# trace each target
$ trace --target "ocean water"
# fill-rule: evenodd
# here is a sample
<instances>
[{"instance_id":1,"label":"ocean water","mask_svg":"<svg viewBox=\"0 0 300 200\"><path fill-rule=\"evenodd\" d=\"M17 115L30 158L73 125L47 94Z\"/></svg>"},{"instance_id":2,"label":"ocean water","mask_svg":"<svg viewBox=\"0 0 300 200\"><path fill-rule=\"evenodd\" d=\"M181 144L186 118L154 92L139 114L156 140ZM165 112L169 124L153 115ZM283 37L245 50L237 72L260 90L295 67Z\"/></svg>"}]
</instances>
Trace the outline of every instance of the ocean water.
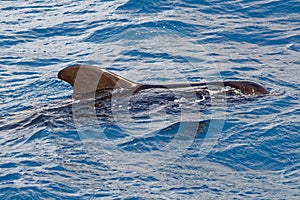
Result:
<instances>
[{"instance_id":1,"label":"ocean water","mask_svg":"<svg viewBox=\"0 0 300 200\"><path fill-rule=\"evenodd\" d=\"M193 0L126 0L74 1L70 0L56 1L23 0L19 1L2 0L0 6L0 199L198 199L299 199L300 189L300 78L300 2L296 0L249 1L245 0L230 1L216 0L199 1ZM65 67L76 64L96 65L139 83L153 83L190 82L218 80L250 80L260 83L270 90L272 94L262 97L250 97L228 101L224 97L203 104L196 100L157 91L138 98L112 98L113 110L107 113L107 108L98 107L97 112L89 105L80 105L72 99L72 87L57 78L57 73ZM143 98L150 99L154 104L144 109ZM130 112L131 106L137 106L137 111Z\"/></svg>"}]
</instances>

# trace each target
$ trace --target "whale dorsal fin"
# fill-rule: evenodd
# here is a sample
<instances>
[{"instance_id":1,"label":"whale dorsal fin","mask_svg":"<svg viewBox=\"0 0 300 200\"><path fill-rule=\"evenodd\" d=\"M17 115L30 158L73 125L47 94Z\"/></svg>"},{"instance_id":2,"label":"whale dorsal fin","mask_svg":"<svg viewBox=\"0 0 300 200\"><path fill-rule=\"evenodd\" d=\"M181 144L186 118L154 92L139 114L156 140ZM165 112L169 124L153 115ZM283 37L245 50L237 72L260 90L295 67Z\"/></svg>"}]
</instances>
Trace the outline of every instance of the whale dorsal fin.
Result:
<instances>
[{"instance_id":1,"label":"whale dorsal fin","mask_svg":"<svg viewBox=\"0 0 300 200\"><path fill-rule=\"evenodd\" d=\"M103 69L97 67L84 65L78 65L76 66L72 66L65 68L58 73L58 78L59 78L69 83L73 88L73 94L82 94L89 93L101 90L110 90L122 88L129 89L139 88L140 84L134 82L126 79L118 75Z\"/></svg>"}]
</instances>

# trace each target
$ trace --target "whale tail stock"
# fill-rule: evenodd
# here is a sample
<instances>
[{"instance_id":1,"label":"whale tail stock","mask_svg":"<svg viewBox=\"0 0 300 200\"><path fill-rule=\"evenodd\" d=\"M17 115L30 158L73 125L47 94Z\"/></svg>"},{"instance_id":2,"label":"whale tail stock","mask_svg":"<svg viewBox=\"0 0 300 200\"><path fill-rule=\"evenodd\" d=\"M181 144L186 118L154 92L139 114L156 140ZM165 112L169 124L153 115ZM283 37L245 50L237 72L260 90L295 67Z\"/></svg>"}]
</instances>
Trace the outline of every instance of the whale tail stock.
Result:
<instances>
[{"instance_id":1,"label":"whale tail stock","mask_svg":"<svg viewBox=\"0 0 300 200\"><path fill-rule=\"evenodd\" d=\"M102 90L110 90L123 88L132 90L137 91L144 89L151 88L177 88L199 86L211 85L228 86L240 90L243 94L248 95L264 95L270 92L263 86L257 83L250 81L233 80L227 81L219 81L204 83L180 83L164 85L145 85L141 84L131 81L109 71L94 66L78 65L64 68L58 74L58 78L67 82L73 87L73 94L81 94L90 93Z\"/></svg>"}]
</instances>

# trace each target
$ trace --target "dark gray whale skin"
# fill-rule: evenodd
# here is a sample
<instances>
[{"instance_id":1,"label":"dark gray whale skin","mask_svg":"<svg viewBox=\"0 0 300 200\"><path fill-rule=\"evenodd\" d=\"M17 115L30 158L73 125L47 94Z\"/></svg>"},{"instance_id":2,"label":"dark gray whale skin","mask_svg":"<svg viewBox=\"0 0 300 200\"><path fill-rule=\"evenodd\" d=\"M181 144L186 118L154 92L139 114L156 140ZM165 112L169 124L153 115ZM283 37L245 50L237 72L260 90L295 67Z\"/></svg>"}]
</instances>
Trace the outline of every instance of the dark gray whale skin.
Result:
<instances>
[{"instance_id":1,"label":"dark gray whale skin","mask_svg":"<svg viewBox=\"0 0 300 200\"><path fill-rule=\"evenodd\" d=\"M194 87L212 85L216 85L226 87L231 87L237 89L239 89L243 94L248 95L256 95L261 96L269 93L269 91L263 86L257 83L250 81L235 80L233 81L219 81L209 82L201 83L203 82L197 83L178 83L174 84L158 85L143 85L137 89L140 90L152 88L171 88L169 89L175 88Z\"/></svg>"},{"instance_id":2,"label":"dark gray whale skin","mask_svg":"<svg viewBox=\"0 0 300 200\"><path fill-rule=\"evenodd\" d=\"M164 85L158 84L142 84L131 81L109 71L93 66L79 65L63 68L58 74L58 78L67 82L73 87L73 94L80 94L100 91L103 90L111 90L121 88L130 89L130 91L134 93L138 92L142 90L153 88L167 88L171 89L175 88L196 87L200 87L207 88L207 86L212 85L223 87L229 87L240 90L241 93L245 95L262 96L270 93L264 86L252 81L240 80L219 81L207 82L200 82L180 83L168 84Z\"/></svg>"}]
</instances>

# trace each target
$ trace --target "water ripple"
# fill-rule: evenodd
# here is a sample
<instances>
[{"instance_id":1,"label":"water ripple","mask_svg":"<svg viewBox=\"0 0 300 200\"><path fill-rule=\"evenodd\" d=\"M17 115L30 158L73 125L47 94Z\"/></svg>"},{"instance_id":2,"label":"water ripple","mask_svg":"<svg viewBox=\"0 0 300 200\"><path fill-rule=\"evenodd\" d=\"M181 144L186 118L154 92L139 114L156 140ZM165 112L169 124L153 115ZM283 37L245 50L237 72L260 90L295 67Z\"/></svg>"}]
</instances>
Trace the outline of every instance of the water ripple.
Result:
<instances>
[{"instance_id":1,"label":"water ripple","mask_svg":"<svg viewBox=\"0 0 300 200\"><path fill-rule=\"evenodd\" d=\"M0 3L0 134L1 151L0 156L0 199L91 199L98 198L121 199L200 199L222 198L227 199L281 199L299 199L299 127L299 100L300 96L299 71L299 13L300 5L298 0L286 1L282 0L256 1L241 0L233 2L220 0L136 1L132 0L110 1L82 1L64 0L59 2L34 0L26 1L4 1ZM272 91L270 96L229 102L226 108L226 120L220 136L214 145L203 146L209 122L201 118L193 143L174 162L166 149L164 157L159 154L151 160L139 156L159 149L174 138L179 125L177 121L157 132L135 137L131 137L107 118L108 112L98 117L107 139L98 144L91 140L89 146L82 141L73 118L71 87L57 79L57 72L64 67L78 63L98 65L132 80L144 83L165 83L171 81L197 81L221 79L245 79L259 82ZM211 106L199 108L203 117L212 115L215 121L221 120L218 112L212 113ZM131 158L127 160L114 153L130 152ZM146 131L148 127L140 125L126 128ZM154 113L161 113L164 107L158 105ZM170 116L176 117L176 108L169 110ZM203 158L204 147L209 147L209 153Z\"/></svg>"}]
</instances>

